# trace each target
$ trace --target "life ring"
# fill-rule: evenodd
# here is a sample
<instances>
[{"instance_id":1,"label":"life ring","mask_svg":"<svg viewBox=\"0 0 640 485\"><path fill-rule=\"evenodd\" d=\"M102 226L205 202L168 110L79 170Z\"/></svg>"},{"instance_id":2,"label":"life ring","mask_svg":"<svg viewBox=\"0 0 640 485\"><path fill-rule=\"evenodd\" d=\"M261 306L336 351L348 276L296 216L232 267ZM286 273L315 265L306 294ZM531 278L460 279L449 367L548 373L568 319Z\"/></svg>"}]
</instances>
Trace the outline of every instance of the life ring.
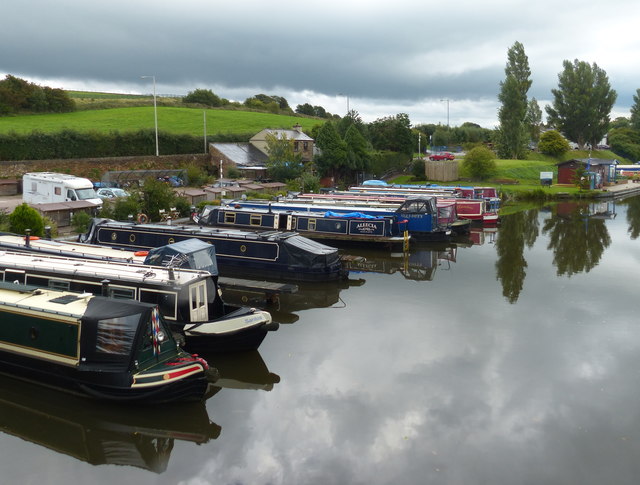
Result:
<instances>
[{"instance_id":1,"label":"life ring","mask_svg":"<svg viewBox=\"0 0 640 485\"><path fill-rule=\"evenodd\" d=\"M38 240L41 238L37 236L29 236L29 238L31 241ZM25 236L24 238L26 241L27 236Z\"/></svg>"},{"instance_id":2,"label":"life ring","mask_svg":"<svg viewBox=\"0 0 640 485\"><path fill-rule=\"evenodd\" d=\"M133 255L138 256L147 256L149 252L147 251L137 251L133 253L135 254Z\"/></svg>"},{"instance_id":3,"label":"life ring","mask_svg":"<svg viewBox=\"0 0 640 485\"><path fill-rule=\"evenodd\" d=\"M149 217L145 214L144 213L140 213L137 217L137 222L140 224L144 224L148 222L149 221Z\"/></svg>"}]
</instances>

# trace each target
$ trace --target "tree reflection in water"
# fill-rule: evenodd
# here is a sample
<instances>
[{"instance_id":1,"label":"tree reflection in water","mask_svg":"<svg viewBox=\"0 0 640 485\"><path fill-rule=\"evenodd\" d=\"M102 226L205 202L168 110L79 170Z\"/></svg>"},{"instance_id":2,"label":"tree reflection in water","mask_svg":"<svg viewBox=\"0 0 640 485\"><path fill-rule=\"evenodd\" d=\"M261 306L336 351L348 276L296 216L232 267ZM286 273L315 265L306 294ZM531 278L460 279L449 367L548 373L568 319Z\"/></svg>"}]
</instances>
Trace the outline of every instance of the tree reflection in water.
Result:
<instances>
[{"instance_id":1,"label":"tree reflection in water","mask_svg":"<svg viewBox=\"0 0 640 485\"><path fill-rule=\"evenodd\" d=\"M628 232L632 240L637 239L640 235L640 197L636 196L628 199L624 201L627 205L627 221L629 225Z\"/></svg>"},{"instance_id":2,"label":"tree reflection in water","mask_svg":"<svg viewBox=\"0 0 640 485\"><path fill-rule=\"evenodd\" d=\"M526 271L527 263L524 257L524 247L532 248L539 234L538 209L531 209L502 217L501 218L500 228L496 242L496 249L498 257L496 264L496 277L502 283L503 295L511 304L516 302L523 287Z\"/></svg>"},{"instance_id":3,"label":"tree reflection in water","mask_svg":"<svg viewBox=\"0 0 640 485\"><path fill-rule=\"evenodd\" d=\"M549 236L548 249L553 250L554 258L553 262L557 269L557 276L569 276L581 272L588 272L598 264L605 250L612 242L604 220L590 217L589 205L574 205L570 210L556 211L553 216L544 223L543 232ZM561 207L566 210L566 205Z\"/></svg>"}]
</instances>

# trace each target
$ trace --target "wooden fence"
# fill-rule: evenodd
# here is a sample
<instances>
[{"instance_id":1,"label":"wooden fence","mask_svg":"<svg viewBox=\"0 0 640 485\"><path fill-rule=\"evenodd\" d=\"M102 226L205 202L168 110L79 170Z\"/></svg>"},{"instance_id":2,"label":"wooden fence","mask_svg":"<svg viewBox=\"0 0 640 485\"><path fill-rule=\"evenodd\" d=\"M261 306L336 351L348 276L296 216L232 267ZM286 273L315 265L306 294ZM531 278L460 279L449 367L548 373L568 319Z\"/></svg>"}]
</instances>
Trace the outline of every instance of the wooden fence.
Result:
<instances>
[{"instance_id":1,"label":"wooden fence","mask_svg":"<svg viewBox=\"0 0 640 485\"><path fill-rule=\"evenodd\" d=\"M458 163L455 161L425 161L425 174L427 180L437 181L441 182L454 181L459 179L458 170Z\"/></svg>"}]
</instances>

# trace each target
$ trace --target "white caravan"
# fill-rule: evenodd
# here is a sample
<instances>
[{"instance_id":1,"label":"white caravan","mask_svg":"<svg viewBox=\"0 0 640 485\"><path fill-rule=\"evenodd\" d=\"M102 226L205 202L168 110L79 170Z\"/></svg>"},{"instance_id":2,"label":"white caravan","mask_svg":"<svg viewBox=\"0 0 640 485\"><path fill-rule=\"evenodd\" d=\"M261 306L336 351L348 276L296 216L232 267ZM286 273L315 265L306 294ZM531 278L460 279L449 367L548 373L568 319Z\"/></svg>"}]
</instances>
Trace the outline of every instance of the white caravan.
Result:
<instances>
[{"instance_id":1,"label":"white caravan","mask_svg":"<svg viewBox=\"0 0 640 485\"><path fill-rule=\"evenodd\" d=\"M92 203L98 206L102 206L102 201L97 195L90 180L85 178L79 177L73 175L50 172L32 172L23 175L23 201L30 204L37 204L61 202L76 201L80 200Z\"/></svg>"}]
</instances>

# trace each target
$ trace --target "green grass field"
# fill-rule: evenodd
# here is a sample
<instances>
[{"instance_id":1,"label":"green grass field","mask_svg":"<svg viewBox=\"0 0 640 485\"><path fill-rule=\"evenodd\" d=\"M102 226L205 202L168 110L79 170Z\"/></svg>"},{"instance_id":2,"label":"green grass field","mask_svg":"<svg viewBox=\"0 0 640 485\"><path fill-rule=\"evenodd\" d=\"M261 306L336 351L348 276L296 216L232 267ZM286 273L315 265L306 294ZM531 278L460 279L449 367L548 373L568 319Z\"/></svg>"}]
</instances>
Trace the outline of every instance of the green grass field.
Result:
<instances>
[{"instance_id":1,"label":"green grass field","mask_svg":"<svg viewBox=\"0 0 640 485\"><path fill-rule=\"evenodd\" d=\"M204 128L204 117L206 112L206 126L208 134L223 133L256 133L266 128L279 129L289 129L298 122L306 132L316 125L322 124L322 120L310 118L248 111L211 109L206 110L182 107L172 107L158 106L158 129L169 133L180 134L202 135ZM29 115L0 118L0 133L16 132L22 134L38 131L46 133L57 132L67 129L83 132L92 131L102 133L116 131L123 132L154 128L154 113L153 106L133 107L77 111L73 113Z\"/></svg>"}]
</instances>

